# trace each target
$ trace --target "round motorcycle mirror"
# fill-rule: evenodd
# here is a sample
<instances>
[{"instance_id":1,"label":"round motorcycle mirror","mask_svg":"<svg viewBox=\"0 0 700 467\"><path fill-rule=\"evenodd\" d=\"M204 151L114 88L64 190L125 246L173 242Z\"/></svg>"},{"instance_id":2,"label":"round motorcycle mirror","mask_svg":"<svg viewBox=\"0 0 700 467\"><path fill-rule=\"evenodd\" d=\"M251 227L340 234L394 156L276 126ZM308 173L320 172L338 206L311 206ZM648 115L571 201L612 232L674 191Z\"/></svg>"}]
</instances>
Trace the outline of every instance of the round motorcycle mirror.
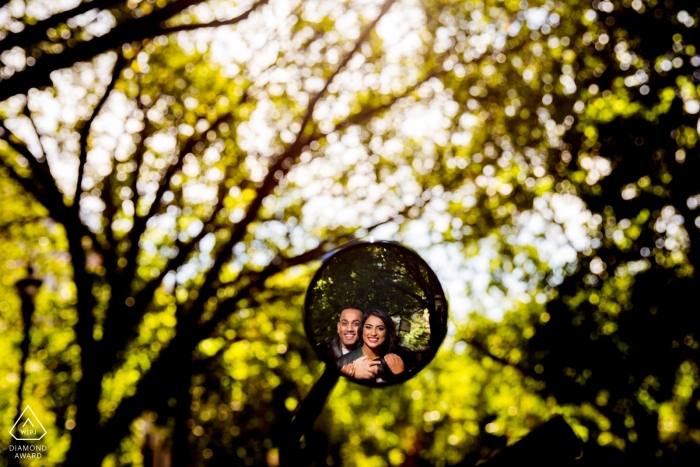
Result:
<instances>
[{"instance_id":1,"label":"round motorcycle mirror","mask_svg":"<svg viewBox=\"0 0 700 467\"><path fill-rule=\"evenodd\" d=\"M329 368L334 368L350 380L360 384L377 387L400 383L416 375L432 360L446 335L448 308L444 292L434 272L416 252L395 242L377 241L350 243L328 254L308 287L305 302L305 326L307 335L314 349Z\"/></svg>"}]
</instances>

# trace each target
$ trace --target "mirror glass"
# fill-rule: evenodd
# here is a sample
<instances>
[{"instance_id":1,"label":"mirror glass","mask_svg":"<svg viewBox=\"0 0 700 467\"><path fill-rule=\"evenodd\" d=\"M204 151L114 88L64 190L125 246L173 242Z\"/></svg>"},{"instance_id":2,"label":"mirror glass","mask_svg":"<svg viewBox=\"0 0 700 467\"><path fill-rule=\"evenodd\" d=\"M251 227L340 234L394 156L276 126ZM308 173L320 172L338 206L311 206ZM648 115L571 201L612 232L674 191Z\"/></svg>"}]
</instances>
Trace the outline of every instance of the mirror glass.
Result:
<instances>
[{"instance_id":1,"label":"mirror glass","mask_svg":"<svg viewBox=\"0 0 700 467\"><path fill-rule=\"evenodd\" d=\"M376 242L358 242L346 245L328 254L309 285L305 303L305 325L307 335L318 354L330 368L336 368L346 377L357 383L372 386L384 386L402 382L414 376L432 360L446 334L448 309L444 293L435 273L416 252L395 242L380 241Z\"/></svg>"}]
</instances>

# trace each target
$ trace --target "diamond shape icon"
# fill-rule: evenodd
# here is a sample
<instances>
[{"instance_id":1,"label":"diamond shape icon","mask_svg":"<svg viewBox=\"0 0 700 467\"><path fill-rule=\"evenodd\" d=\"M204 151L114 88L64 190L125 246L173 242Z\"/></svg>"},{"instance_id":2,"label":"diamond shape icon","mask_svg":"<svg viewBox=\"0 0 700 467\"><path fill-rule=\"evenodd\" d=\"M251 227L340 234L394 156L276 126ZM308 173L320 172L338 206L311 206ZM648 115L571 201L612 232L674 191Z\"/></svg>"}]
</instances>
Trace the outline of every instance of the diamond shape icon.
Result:
<instances>
[{"instance_id":1,"label":"diamond shape icon","mask_svg":"<svg viewBox=\"0 0 700 467\"><path fill-rule=\"evenodd\" d=\"M22 441L37 441L42 439L46 435L46 431L41 423L29 405L27 406L17 420L9 432L15 440Z\"/></svg>"}]
</instances>

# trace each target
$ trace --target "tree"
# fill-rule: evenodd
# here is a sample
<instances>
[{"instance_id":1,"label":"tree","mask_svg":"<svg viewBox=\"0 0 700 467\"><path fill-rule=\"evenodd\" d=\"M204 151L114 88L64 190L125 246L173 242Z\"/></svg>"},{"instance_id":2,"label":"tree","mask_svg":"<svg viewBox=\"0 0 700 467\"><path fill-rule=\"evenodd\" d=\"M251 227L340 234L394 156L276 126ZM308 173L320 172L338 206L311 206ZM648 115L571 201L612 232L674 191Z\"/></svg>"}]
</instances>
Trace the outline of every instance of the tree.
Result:
<instances>
[{"instance_id":1,"label":"tree","mask_svg":"<svg viewBox=\"0 0 700 467\"><path fill-rule=\"evenodd\" d=\"M42 203L51 217L65 227L75 284L78 320L75 330L80 352L81 376L75 386L74 403L80 411L72 421L72 442L66 463L84 462L88 451L94 464L111 452L128 432L131 421L152 404L174 404L174 458L187 462L191 366L172 374L177 362L189 362L192 351L235 311L236 304L262 286L268 278L288 268L315 259L335 243L347 239L354 229L339 227L327 231L322 244L304 236L293 238L271 232L267 241L251 238L251 230L263 224L280 229L299 206L289 204L278 221L270 203L284 176L308 154L309 147L325 136L311 116L337 75L345 68L393 2L386 2L366 27L353 29L359 32L354 46L344 52L334 63L319 62L315 69L318 75L294 96L266 90L266 69L240 73L233 82L205 63L196 69L186 65L192 58L166 39L150 42L141 50L126 46L117 57L103 92L80 126L78 175L74 196L49 164L50 153L33 154L18 133L41 112L41 103L9 101L4 130L6 153L16 160L3 160L4 172ZM102 394L102 387L111 388L110 376L119 379L122 365L132 372L128 342L134 341L134 329L148 313L168 313L175 322L172 341L167 332L162 352L158 342L148 344L158 355L135 393L113 409L103 399L122 395ZM255 107L272 103L287 110L271 124L293 128L275 136L256 162L251 162L237 140L226 136L245 128ZM117 98L114 89L133 113L126 125L127 147L116 151L115 160L100 161L100 110ZM174 272L204 260L204 269L176 282L175 294L163 296L163 281L173 283ZM385 108L364 106L336 123L340 125L359 124ZM168 204L177 210L175 218L183 232L173 238L158 233L158 223L174 216ZM310 28L291 29L303 46ZM192 185L206 194L203 202L186 191ZM384 107L401 97L402 93L385 95ZM246 240L254 243L234 254L234 248ZM101 209L91 213L90 204L97 203ZM155 395L165 387L175 392ZM263 259L244 255L256 251Z\"/></svg>"}]
</instances>

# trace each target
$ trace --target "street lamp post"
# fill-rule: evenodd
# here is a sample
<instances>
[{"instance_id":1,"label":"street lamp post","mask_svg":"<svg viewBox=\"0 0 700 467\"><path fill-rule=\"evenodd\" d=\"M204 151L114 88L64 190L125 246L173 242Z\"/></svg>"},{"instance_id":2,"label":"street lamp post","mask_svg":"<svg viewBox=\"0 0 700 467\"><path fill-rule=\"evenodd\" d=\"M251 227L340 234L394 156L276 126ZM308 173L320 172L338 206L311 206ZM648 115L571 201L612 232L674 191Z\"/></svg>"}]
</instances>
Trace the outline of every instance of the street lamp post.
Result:
<instances>
[{"instance_id":1,"label":"street lamp post","mask_svg":"<svg viewBox=\"0 0 700 467\"><path fill-rule=\"evenodd\" d=\"M18 291L21 301L21 312L23 321L24 333L23 339L21 343L21 353L22 351L20 370L20 379L19 398L21 402L23 388L26 374L25 369L28 354L30 338L29 329L31 325L31 318L35 309L35 298L42 283L42 281L34 276L32 267L27 267L27 277L18 281L15 285Z\"/></svg>"},{"instance_id":2,"label":"street lamp post","mask_svg":"<svg viewBox=\"0 0 700 467\"><path fill-rule=\"evenodd\" d=\"M26 372L25 367L29 351L31 318L35 310L35 298L43 281L34 276L32 267L27 267L27 277L18 281L15 285L18 291L21 302L21 312L23 323L24 333L21 345L20 380L18 395L17 414L21 413L22 397L26 376ZM17 462L11 456L10 458L10 466L13 466L13 462ZM14 465L20 465L16 463Z\"/></svg>"}]
</instances>

